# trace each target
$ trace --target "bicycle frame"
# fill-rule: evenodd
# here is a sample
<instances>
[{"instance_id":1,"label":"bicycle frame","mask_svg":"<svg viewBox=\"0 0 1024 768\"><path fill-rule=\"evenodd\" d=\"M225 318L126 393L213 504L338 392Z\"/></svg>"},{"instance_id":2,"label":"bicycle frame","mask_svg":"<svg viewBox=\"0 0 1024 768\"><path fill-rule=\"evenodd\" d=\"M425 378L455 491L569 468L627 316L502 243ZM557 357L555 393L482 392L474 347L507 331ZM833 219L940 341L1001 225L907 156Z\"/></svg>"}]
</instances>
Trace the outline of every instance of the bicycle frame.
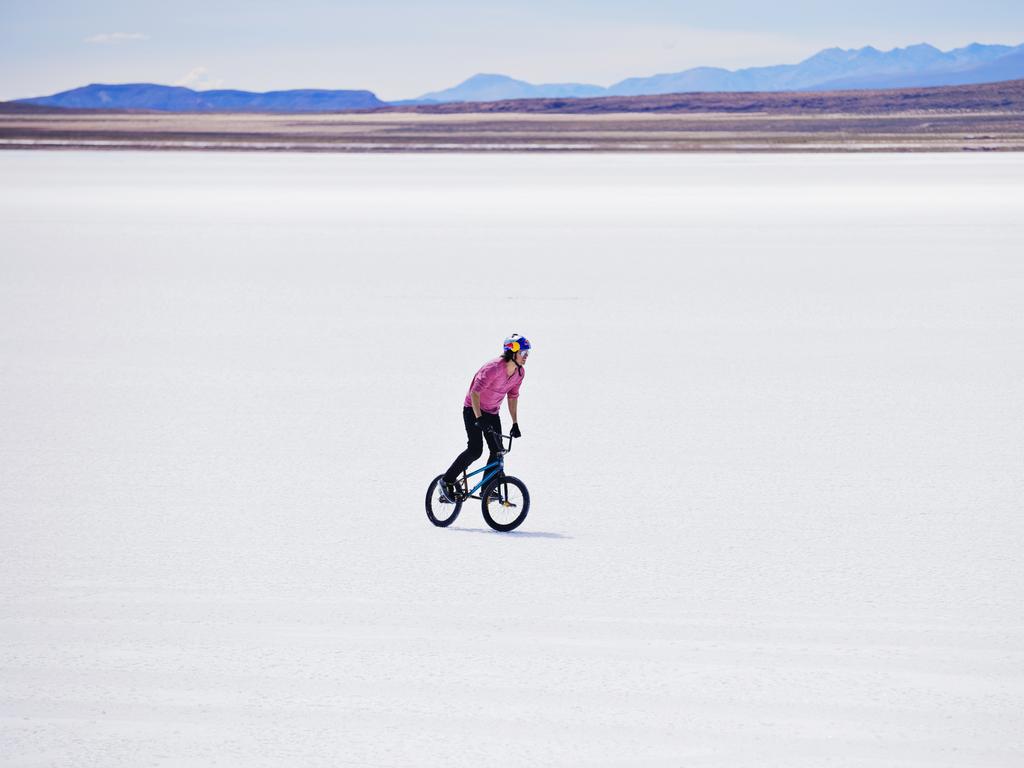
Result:
<instances>
[{"instance_id":1,"label":"bicycle frame","mask_svg":"<svg viewBox=\"0 0 1024 768\"><path fill-rule=\"evenodd\" d=\"M498 457L496 461L470 473L463 473L463 481L465 486L468 487L468 478L485 472L489 469L496 467L495 471L485 475L480 482L467 492L467 497L471 497L478 490L484 486L492 479L503 471L504 455L510 452L513 438L509 435L501 435L496 433L492 433L501 439L501 448L496 452ZM505 448L504 443L505 438L509 441L508 448Z\"/></svg>"},{"instance_id":2,"label":"bicycle frame","mask_svg":"<svg viewBox=\"0 0 1024 768\"><path fill-rule=\"evenodd\" d=\"M484 472L490 468L497 467L495 471L486 475L480 482L467 492L467 497L472 497L474 493L482 487L501 472L503 468L503 462L500 458L498 461L470 473L464 473L463 477L468 487L468 478Z\"/></svg>"}]
</instances>

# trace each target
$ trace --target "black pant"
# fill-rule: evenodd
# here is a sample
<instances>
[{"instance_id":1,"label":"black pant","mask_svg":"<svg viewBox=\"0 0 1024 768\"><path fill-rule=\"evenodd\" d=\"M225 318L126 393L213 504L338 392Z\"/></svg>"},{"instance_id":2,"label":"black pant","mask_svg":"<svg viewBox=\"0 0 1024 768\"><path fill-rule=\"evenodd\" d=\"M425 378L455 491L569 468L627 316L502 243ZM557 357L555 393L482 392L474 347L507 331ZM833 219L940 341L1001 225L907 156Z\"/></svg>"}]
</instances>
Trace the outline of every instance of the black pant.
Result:
<instances>
[{"instance_id":1,"label":"black pant","mask_svg":"<svg viewBox=\"0 0 1024 768\"><path fill-rule=\"evenodd\" d=\"M444 482L455 482L462 473L475 461L481 456L483 449L484 432L474 424L476 420L472 408L466 406L463 410L463 417L468 438L467 447L454 461L444 476ZM490 426L500 434L501 430L501 424L499 415L481 411L481 421L486 426ZM488 436L488 447L490 451L487 464L493 463L498 459L496 451L501 442ZM481 477L486 476L490 472L484 473ZM470 482L470 487L476 483Z\"/></svg>"}]
</instances>

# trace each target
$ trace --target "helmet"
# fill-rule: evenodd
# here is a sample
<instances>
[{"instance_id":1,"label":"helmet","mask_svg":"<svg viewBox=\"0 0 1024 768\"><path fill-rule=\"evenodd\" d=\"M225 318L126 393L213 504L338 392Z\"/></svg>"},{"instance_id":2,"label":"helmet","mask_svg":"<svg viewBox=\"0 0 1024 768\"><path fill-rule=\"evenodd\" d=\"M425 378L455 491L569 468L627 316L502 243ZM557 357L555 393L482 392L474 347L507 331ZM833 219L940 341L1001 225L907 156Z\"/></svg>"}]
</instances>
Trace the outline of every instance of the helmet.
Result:
<instances>
[{"instance_id":1,"label":"helmet","mask_svg":"<svg viewBox=\"0 0 1024 768\"><path fill-rule=\"evenodd\" d=\"M504 340L503 349L504 352L524 352L531 349L531 345L528 339L514 333Z\"/></svg>"}]
</instances>

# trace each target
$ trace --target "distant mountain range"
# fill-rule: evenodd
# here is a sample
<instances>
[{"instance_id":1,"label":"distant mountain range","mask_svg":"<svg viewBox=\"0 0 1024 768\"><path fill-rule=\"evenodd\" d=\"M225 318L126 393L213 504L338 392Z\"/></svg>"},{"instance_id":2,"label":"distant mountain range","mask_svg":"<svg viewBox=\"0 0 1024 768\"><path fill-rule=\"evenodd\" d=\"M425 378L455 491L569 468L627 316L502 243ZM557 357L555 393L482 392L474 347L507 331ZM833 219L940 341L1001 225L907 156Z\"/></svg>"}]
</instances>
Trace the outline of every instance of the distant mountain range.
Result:
<instances>
[{"instance_id":1,"label":"distant mountain range","mask_svg":"<svg viewBox=\"0 0 1024 768\"><path fill-rule=\"evenodd\" d=\"M20 104L63 108L149 110L180 112L320 112L379 108L391 105L439 104L455 102L490 102L516 99L583 98L705 92L766 92L909 88L986 83L1024 78L1024 46L974 44L945 52L925 43L883 52L870 46L857 49L828 48L797 64L729 70L707 66L647 77L628 78L608 87L576 83L533 84L498 74L478 74L452 88L428 93L416 99L385 103L368 90L293 90L258 93L235 90L195 91L185 87L148 84L103 85L94 84L49 96L16 100Z\"/></svg>"},{"instance_id":2,"label":"distant mountain range","mask_svg":"<svg viewBox=\"0 0 1024 768\"><path fill-rule=\"evenodd\" d=\"M946 113L942 125L952 125L949 120L953 114L984 116L1019 139L1021 134L1019 113L1024 112L1024 78L990 83L917 88L859 89L827 91L702 92L630 96L604 96L589 98L568 98L556 97L478 102L453 102L409 105L388 110L432 115L441 114L502 114L621 115L643 113L675 118L688 114L781 115L819 116L824 115L862 116L872 121L886 120L886 115L906 115L910 113ZM930 133L940 125L929 117L910 123ZM893 130L903 130L894 124Z\"/></svg>"},{"instance_id":3,"label":"distant mountain range","mask_svg":"<svg viewBox=\"0 0 1024 768\"><path fill-rule=\"evenodd\" d=\"M316 112L374 108L388 106L368 90L293 90L258 93L236 90L195 91L186 87L149 84L129 84L115 85L94 84L45 97L21 99L15 103L52 107L91 109L130 109L181 112L231 111L236 112Z\"/></svg>"},{"instance_id":4,"label":"distant mountain range","mask_svg":"<svg viewBox=\"0 0 1024 768\"><path fill-rule=\"evenodd\" d=\"M797 64L749 68L732 71L720 68L700 67L673 73L626 79L606 88L580 83L534 85L502 75L479 74L450 89L423 94L415 103L477 102L507 99L647 95L694 92L753 92L897 88L984 83L1024 78L1024 46L986 45L975 43L946 53L926 43L884 52L872 47L848 50L836 48L826 49Z\"/></svg>"}]
</instances>

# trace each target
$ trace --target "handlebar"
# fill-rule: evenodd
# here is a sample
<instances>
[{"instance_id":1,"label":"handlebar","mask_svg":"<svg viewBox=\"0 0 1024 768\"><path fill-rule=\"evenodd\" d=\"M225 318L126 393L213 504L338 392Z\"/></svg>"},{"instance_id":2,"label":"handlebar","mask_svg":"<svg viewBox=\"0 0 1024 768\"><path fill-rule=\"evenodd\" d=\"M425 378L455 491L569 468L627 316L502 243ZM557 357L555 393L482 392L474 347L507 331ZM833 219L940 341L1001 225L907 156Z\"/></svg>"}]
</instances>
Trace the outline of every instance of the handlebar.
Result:
<instances>
[{"instance_id":1,"label":"handlebar","mask_svg":"<svg viewBox=\"0 0 1024 768\"><path fill-rule=\"evenodd\" d=\"M495 437L500 438L501 442L501 447L500 454L504 455L510 452L511 450L513 438L511 435L507 435L501 434L492 427L486 428L488 429L483 430L488 439L492 436ZM505 449L504 442L507 438L508 442L508 447Z\"/></svg>"}]
</instances>

